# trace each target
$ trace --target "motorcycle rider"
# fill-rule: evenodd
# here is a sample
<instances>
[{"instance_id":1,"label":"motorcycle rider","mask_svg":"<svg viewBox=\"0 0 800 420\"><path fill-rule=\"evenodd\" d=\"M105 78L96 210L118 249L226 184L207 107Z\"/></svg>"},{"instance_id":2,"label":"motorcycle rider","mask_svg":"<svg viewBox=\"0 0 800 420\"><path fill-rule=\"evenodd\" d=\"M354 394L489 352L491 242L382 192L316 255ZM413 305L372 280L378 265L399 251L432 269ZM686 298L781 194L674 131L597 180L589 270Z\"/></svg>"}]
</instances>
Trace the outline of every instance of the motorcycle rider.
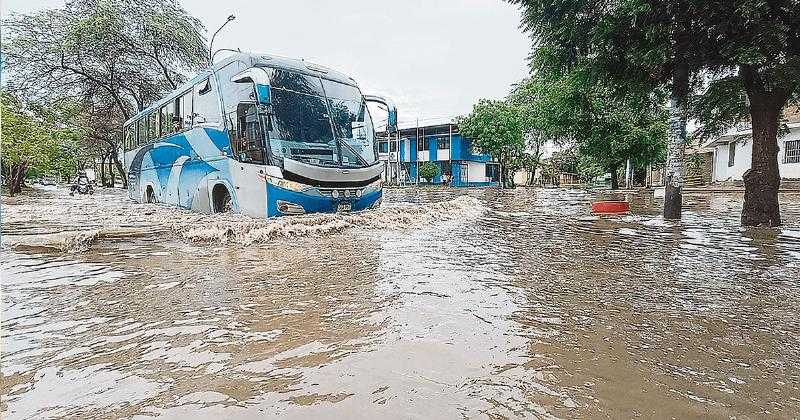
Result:
<instances>
[{"instance_id":1,"label":"motorcycle rider","mask_svg":"<svg viewBox=\"0 0 800 420\"><path fill-rule=\"evenodd\" d=\"M86 174L82 172L78 176L75 183L71 187L70 195L74 195L76 191L82 194L93 194L93 188Z\"/></svg>"}]
</instances>

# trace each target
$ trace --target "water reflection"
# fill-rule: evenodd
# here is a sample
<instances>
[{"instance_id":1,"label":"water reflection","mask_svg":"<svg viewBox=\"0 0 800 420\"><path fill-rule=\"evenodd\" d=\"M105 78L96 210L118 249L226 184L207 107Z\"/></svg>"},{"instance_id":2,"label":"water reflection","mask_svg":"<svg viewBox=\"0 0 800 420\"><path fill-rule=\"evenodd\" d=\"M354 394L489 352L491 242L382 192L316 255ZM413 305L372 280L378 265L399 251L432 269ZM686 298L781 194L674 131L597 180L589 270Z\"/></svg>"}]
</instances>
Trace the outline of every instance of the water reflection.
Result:
<instances>
[{"instance_id":1,"label":"water reflection","mask_svg":"<svg viewBox=\"0 0 800 420\"><path fill-rule=\"evenodd\" d=\"M160 233L98 238L81 253L65 254L33 247L3 250L2 412L4 418L76 417L89 418L150 416L216 418L536 417L789 417L800 410L799 344L800 198L786 196L782 204L787 225L781 229L742 229L737 225L741 203L731 196L690 197L682 223L664 221L653 198L630 195L634 214L622 217L595 217L586 211L594 194L579 190L402 190L387 191L388 210L359 218L299 219L280 228L293 232L323 223L339 228L318 230L312 235L270 236L258 241L226 242L213 234L196 243L172 229ZM6 205L12 224L4 226L13 240L71 229L24 202L17 209L40 212L42 223ZM170 208L126 220L126 227L152 233L154 217L193 218ZM254 233L247 221L218 221L215 228ZM123 219L126 202L113 206ZM207 218L188 220L207 229Z\"/></svg>"}]
</instances>

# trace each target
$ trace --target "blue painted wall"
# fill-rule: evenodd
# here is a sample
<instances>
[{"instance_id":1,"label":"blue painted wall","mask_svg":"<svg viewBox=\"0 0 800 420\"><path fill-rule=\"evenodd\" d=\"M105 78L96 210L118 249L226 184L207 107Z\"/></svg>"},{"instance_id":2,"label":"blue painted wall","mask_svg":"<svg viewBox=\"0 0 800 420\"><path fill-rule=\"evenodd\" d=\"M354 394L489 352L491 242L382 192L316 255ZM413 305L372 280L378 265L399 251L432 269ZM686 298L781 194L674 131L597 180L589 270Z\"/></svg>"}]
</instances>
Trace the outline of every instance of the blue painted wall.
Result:
<instances>
[{"instance_id":1,"label":"blue painted wall","mask_svg":"<svg viewBox=\"0 0 800 420\"><path fill-rule=\"evenodd\" d=\"M470 149L470 141L459 134L454 134L452 138L449 158L454 161L463 161L465 160L477 162L487 162L491 161L491 156L487 154L473 153ZM416 162L418 153L417 150L417 137L409 137L402 140L400 156L402 162ZM438 143L435 137L427 137L429 148L429 156L431 161L438 160ZM410 156L406 156L404 148L406 144L410 144ZM443 160L447 160L448 157L442 156Z\"/></svg>"}]
</instances>

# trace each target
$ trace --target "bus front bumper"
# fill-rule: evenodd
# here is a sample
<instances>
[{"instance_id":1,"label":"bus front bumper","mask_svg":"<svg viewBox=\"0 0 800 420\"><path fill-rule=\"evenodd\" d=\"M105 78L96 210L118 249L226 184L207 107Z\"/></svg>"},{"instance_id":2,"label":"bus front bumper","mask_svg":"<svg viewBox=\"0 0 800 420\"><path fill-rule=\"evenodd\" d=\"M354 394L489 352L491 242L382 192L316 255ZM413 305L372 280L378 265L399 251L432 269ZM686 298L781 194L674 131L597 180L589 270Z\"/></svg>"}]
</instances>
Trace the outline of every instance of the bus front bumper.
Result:
<instances>
[{"instance_id":1,"label":"bus front bumper","mask_svg":"<svg viewBox=\"0 0 800 420\"><path fill-rule=\"evenodd\" d=\"M376 208L380 205L382 196L382 186L378 183L359 188L323 188L309 187L299 191L294 191L272 183L267 183L267 217L316 213L356 212L372 208Z\"/></svg>"}]
</instances>

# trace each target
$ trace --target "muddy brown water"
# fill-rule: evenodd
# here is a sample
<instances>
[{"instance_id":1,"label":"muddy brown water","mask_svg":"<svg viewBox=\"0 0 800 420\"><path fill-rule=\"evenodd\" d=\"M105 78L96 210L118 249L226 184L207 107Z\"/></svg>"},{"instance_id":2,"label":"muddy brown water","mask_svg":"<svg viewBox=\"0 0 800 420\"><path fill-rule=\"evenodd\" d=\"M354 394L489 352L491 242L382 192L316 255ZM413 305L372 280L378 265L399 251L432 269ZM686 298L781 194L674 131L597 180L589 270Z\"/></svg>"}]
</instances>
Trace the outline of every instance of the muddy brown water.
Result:
<instances>
[{"instance_id":1,"label":"muddy brown water","mask_svg":"<svg viewBox=\"0 0 800 420\"><path fill-rule=\"evenodd\" d=\"M589 214L589 203L598 195L581 190L402 190L387 190L382 210L358 215L316 216L260 222L234 216L201 216L168 208L131 204L121 193L102 191L92 197L70 197L60 190L39 191L27 198L3 200L1 408L3 419L46 418L191 418L195 419L308 418L797 418L800 403L800 195L781 196L786 225L779 229L743 229L738 226L741 195L687 196L683 223L664 222L652 197L631 195L633 215L597 218Z\"/></svg>"}]
</instances>

